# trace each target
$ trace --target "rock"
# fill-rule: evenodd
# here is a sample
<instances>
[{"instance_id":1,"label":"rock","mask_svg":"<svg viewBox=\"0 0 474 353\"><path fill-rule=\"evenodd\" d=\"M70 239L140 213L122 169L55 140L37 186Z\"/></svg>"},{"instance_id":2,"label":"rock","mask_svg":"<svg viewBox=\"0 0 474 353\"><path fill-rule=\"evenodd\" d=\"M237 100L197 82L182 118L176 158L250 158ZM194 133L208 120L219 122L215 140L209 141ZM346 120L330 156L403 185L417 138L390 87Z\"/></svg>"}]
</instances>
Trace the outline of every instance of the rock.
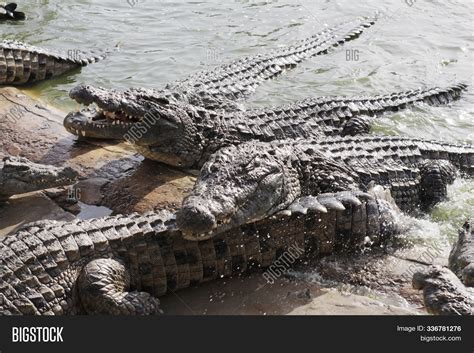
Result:
<instances>
[{"instance_id":1,"label":"rock","mask_svg":"<svg viewBox=\"0 0 474 353\"><path fill-rule=\"evenodd\" d=\"M207 283L195 288L186 289L160 298L162 308L165 314L180 315L233 315L237 314L242 315L416 315L423 314L423 312L412 308L386 304L377 299L343 292L337 289L330 289L322 288L319 284L298 280L289 280L283 277L277 278L273 284L267 284L259 272L240 278L224 279Z\"/></svg>"},{"instance_id":2,"label":"rock","mask_svg":"<svg viewBox=\"0 0 474 353\"><path fill-rule=\"evenodd\" d=\"M194 184L194 177L183 172L176 170L154 161L146 160L128 176L114 181L107 185L104 190L104 195L103 205L114 210L115 213L123 213L129 210L140 212L145 212L156 208L177 209L181 204L182 200Z\"/></svg>"},{"instance_id":3,"label":"rock","mask_svg":"<svg viewBox=\"0 0 474 353\"><path fill-rule=\"evenodd\" d=\"M307 288L303 290L293 291L288 292L287 297L288 298L295 298L300 299L305 301L309 301L312 297L311 292L309 289L310 288Z\"/></svg>"},{"instance_id":4,"label":"rock","mask_svg":"<svg viewBox=\"0 0 474 353\"><path fill-rule=\"evenodd\" d=\"M420 311L410 308L388 305L380 301L363 296L351 294L343 293L336 290L328 290L323 294L314 299L309 303L292 310L288 315L422 315Z\"/></svg>"},{"instance_id":5,"label":"rock","mask_svg":"<svg viewBox=\"0 0 474 353\"><path fill-rule=\"evenodd\" d=\"M46 219L62 221L70 221L75 218L73 214L65 211L49 198L40 192L28 194L13 197L6 203L0 205L0 237L14 232L20 227L25 224L36 221Z\"/></svg>"},{"instance_id":6,"label":"rock","mask_svg":"<svg viewBox=\"0 0 474 353\"><path fill-rule=\"evenodd\" d=\"M76 198L82 202L91 205L100 205L104 195L102 190L105 185L109 183L109 180L102 178L91 178L79 181L73 188L73 192Z\"/></svg>"},{"instance_id":7,"label":"rock","mask_svg":"<svg viewBox=\"0 0 474 353\"><path fill-rule=\"evenodd\" d=\"M127 144L111 141L89 140L78 140L63 128L62 123L65 113L36 101L15 88L0 88L0 157L9 154L24 156L35 162L56 165L65 165L70 166L79 172L81 180L76 188L81 196L80 200L86 204L109 208L115 213L143 212L159 208L176 208L194 182L193 176L150 161L146 161ZM63 200L57 199L64 206Z\"/></svg>"},{"instance_id":8,"label":"rock","mask_svg":"<svg viewBox=\"0 0 474 353\"><path fill-rule=\"evenodd\" d=\"M52 200L60 207L66 211L71 213L75 215L79 214L81 212L81 208L78 204L78 200L71 196L72 187L68 188L57 188L45 190L44 193L47 196Z\"/></svg>"},{"instance_id":9,"label":"rock","mask_svg":"<svg viewBox=\"0 0 474 353\"><path fill-rule=\"evenodd\" d=\"M62 113L54 108L48 108L44 107L15 88L8 87L0 89L0 157L4 157L6 154L19 155L26 157L34 162L43 162L49 164L54 164L57 160L50 151L54 151L58 156L65 155L68 149L73 143L73 139L67 135L61 124L61 119Z\"/></svg>"}]
</instances>

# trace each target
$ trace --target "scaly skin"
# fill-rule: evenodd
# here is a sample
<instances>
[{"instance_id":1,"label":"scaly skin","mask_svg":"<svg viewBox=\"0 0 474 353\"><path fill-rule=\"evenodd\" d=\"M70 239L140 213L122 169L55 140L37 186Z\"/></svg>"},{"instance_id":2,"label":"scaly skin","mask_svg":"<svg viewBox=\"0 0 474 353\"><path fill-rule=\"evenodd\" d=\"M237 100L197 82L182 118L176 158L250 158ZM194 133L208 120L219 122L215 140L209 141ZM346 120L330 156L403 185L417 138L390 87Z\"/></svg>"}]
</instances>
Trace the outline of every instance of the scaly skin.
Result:
<instances>
[{"instance_id":1,"label":"scaly skin","mask_svg":"<svg viewBox=\"0 0 474 353\"><path fill-rule=\"evenodd\" d=\"M469 175L474 175L474 146L425 141L420 139L368 135L368 136L301 139L266 142L253 141L219 150L203 166L192 191L185 199L177 217L178 226L187 238L211 237L220 232L253 221L265 218L281 210L338 208L342 206L335 199L325 197L323 193L350 192L357 198L359 192L367 189L372 182L389 187L396 202L403 209L413 209L430 206L446 196L446 185L454 180L457 168Z\"/></svg>"},{"instance_id":2,"label":"scaly skin","mask_svg":"<svg viewBox=\"0 0 474 353\"><path fill-rule=\"evenodd\" d=\"M243 58L191 76L181 81L167 85L164 89L149 89L133 88L124 92L85 85L80 85L71 90L70 97L79 103L87 105L96 104L107 115L114 115L115 119L106 126L94 128L94 124L90 124L91 128L82 128L81 125L89 125L88 119L98 120L103 116L102 112L86 109L81 112L70 114L65 121L66 128L71 132L80 136L109 139L124 139L125 129L114 122L127 121L134 122L138 121L150 112L149 105L161 105L165 107L176 102L213 110L219 109L236 110L240 109L234 100L245 97L254 91L256 87L266 80L276 77L286 70L297 66L297 64L314 56L328 53L331 49L356 38L367 28L375 23L376 18L369 18L356 20L340 24L325 30L311 37L295 43L291 46L272 51L268 53Z\"/></svg>"},{"instance_id":3,"label":"scaly skin","mask_svg":"<svg viewBox=\"0 0 474 353\"><path fill-rule=\"evenodd\" d=\"M43 221L27 226L18 232L0 240L0 315L45 315L78 314L139 315L156 314L160 312L158 297L166 293L223 277L236 276L250 269L268 267L286 251L297 249L300 256L314 256L371 245L378 245L398 232L394 217L397 211L390 202L378 197L368 200L359 206L349 207L344 211L333 211L326 213L310 212L305 217L280 215L228 231L211 240L196 242L184 240L176 227L174 215L167 211L141 215L117 216L85 221L79 220L68 222Z\"/></svg>"},{"instance_id":4,"label":"scaly skin","mask_svg":"<svg viewBox=\"0 0 474 353\"><path fill-rule=\"evenodd\" d=\"M26 158L9 156L4 158L2 163L0 163L0 201L5 200L14 195L45 189L73 184L76 180L77 174L72 168L68 167L63 168L33 163Z\"/></svg>"},{"instance_id":5,"label":"scaly skin","mask_svg":"<svg viewBox=\"0 0 474 353\"><path fill-rule=\"evenodd\" d=\"M447 268L439 266L430 266L428 269L415 273L413 277L413 288L423 290L423 297L426 309L430 313L436 315L474 315L474 291L470 288L465 287L456 275Z\"/></svg>"},{"instance_id":6,"label":"scaly skin","mask_svg":"<svg viewBox=\"0 0 474 353\"><path fill-rule=\"evenodd\" d=\"M467 286L474 287L474 220L472 220L466 222L460 230L458 240L454 245L449 257L449 267L463 282Z\"/></svg>"},{"instance_id":7,"label":"scaly skin","mask_svg":"<svg viewBox=\"0 0 474 353\"><path fill-rule=\"evenodd\" d=\"M422 89L379 96L353 97L329 97L313 98L278 107L246 111L215 111L179 102L164 104L145 97L131 96L123 96L126 103L147 114L126 118L122 115L86 110L71 113L64 119L64 125L68 131L79 136L98 138L106 136L129 141L143 155L147 158L175 166L194 169L199 169L212 154L223 147L239 144L250 140L267 141L290 138L307 137L321 137L335 135L355 135L369 131L372 117L388 112L396 111L418 102L423 102L433 105L446 104L458 98L466 87L463 83L443 88ZM94 91L94 97L102 97L101 91ZM94 100L100 105L101 100Z\"/></svg>"},{"instance_id":8,"label":"scaly skin","mask_svg":"<svg viewBox=\"0 0 474 353\"><path fill-rule=\"evenodd\" d=\"M430 313L437 315L474 315L474 288L467 287L474 287L474 222L472 219L465 222L459 231L459 236L457 241L453 247L449 257L449 269L438 266L432 266L427 269L415 273L413 277L413 288L423 290L423 295L425 306Z\"/></svg>"},{"instance_id":9,"label":"scaly skin","mask_svg":"<svg viewBox=\"0 0 474 353\"><path fill-rule=\"evenodd\" d=\"M266 80L274 78L288 69L296 67L299 63L316 55L326 54L332 49L358 37L364 30L375 23L376 18L366 18L349 21L324 30L317 34L288 46L267 53L246 57L191 76L183 80L169 84L163 89L149 89L133 88L123 92L81 85L71 90L70 96L79 103L89 105L95 102L102 110L126 116L142 116L146 114L136 101L146 100L161 104L166 104L177 101L211 109L222 108L229 110L239 109L234 100L245 97L254 91L256 87ZM108 133L98 137L102 138L121 139L123 135L116 137L115 131L112 127Z\"/></svg>"},{"instance_id":10,"label":"scaly skin","mask_svg":"<svg viewBox=\"0 0 474 353\"><path fill-rule=\"evenodd\" d=\"M8 40L4 40L0 45L0 85L19 85L36 82L58 76L91 63L96 62L104 58L105 54L95 55L90 55L74 50L69 51L69 54L63 53L59 53L25 44L20 42Z\"/></svg>"},{"instance_id":11,"label":"scaly skin","mask_svg":"<svg viewBox=\"0 0 474 353\"><path fill-rule=\"evenodd\" d=\"M196 92L203 97L211 97L215 99L225 98L232 100L245 97L254 92L255 88L266 80L274 78L288 69L294 68L303 61L315 56L325 54L347 42L358 38L363 31L375 24L377 17L361 18L345 22L326 29L317 34L303 40L298 41L289 46L274 50L270 52L242 58L216 68L198 73L176 83L167 85L168 90L182 92ZM194 105L205 106L191 101Z\"/></svg>"}]
</instances>

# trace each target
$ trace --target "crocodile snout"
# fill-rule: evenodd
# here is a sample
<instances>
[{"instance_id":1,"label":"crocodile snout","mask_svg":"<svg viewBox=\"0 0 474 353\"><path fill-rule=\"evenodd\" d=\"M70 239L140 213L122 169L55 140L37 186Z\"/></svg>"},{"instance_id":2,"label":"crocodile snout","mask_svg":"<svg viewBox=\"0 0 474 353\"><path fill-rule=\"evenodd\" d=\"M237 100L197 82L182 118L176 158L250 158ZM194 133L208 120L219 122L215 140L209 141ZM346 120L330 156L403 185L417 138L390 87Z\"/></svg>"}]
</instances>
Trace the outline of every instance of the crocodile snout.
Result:
<instances>
[{"instance_id":1,"label":"crocodile snout","mask_svg":"<svg viewBox=\"0 0 474 353\"><path fill-rule=\"evenodd\" d=\"M203 236L213 230L217 225L215 216L212 214L208 208L201 205L192 205L188 206L185 206L178 212L177 217L177 224L181 231L186 235L190 235L194 238L202 238L199 236Z\"/></svg>"}]
</instances>

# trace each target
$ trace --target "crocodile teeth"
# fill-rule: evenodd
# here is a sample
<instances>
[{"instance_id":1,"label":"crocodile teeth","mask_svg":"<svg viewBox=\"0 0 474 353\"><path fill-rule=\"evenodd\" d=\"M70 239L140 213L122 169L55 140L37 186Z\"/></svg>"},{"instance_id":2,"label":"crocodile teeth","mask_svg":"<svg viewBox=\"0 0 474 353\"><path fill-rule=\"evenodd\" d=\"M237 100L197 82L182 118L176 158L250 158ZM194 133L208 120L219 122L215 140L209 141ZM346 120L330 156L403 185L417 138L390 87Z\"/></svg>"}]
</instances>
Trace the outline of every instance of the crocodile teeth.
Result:
<instances>
[{"instance_id":1,"label":"crocodile teeth","mask_svg":"<svg viewBox=\"0 0 474 353\"><path fill-rule=\"evenodd\" d=\"M81 133L81 134L84 138L86 135L86 131L82 130Z\"/></svg>"}]
</instances>

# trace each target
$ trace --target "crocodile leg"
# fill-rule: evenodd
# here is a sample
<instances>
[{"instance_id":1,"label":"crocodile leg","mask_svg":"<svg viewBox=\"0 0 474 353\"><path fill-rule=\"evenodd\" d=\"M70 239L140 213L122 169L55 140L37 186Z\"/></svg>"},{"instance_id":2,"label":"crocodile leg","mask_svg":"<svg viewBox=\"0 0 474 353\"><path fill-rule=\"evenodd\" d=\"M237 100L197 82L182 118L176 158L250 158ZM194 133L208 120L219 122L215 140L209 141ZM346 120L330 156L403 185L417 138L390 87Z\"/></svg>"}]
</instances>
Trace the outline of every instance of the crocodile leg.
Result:
<instances>
[{"instance_id":1,"label":"crocodile leg","mask_svg":"<svg viewBox=\"0 0 474 353\"><path fill-rule=\"evenodd\" d=\"M158 299L145 292L129 291L130 287L130 275L124 265L119 261L112 259L98 259L89 262L83 269L77 281L78 291L81 303L87 314L123 315L149 315L161 313Z\"/></svg>"},{"instance_id":2,"label":"crocodile leg","mask_svg":"<svg viewBox=\"0 0 474 353\"><path fill-rule=\"evenodd\" d=\"M345 123L341 133L342 136L353 136L368 133L370 132L371 126L374 119L370 117L366 116L356 116L351 118Z\"/></svg>"},{"instance_id":3,"label":"crocodile leg","mask_svg":"<svg viewBox=\"0 0 474 353\"><path fill-rule=\"evenodd\" d=\"M299 209L312 200L315 208L324 206L328 209L344 210L339 199L341 191L345 195L350 192L357 198L357 192L368 190L371 182L388 188L400 209L410 211L420 208L420 197L435 202L446 194L445 185L454 180L453 165L457 170L473 175L474 147L470 145L458 145L403 137L364 135L362 136L289 139L269 142L252 141L221 149L212 155L202 167L193 189L185 198L177 215L177 225L189 240L198 237L212 237L216 234L239 225L265 218L277 212L293 207ZM420 194L420 183L424 190Z\"/></svg>"},{"instance_id":4,"label":"crocodile leg","mask_svg":"<svg viewBox=\"0 0 474 353\"><path fill-rule=\"evenodd\" d=\"M66 315L87 313L98 314L150 314L159 312L158 301L152 299L143 292L155 297L216 279L240 275L249 270L260 270L272 265L285 253L293 253L293 260L314 257L343 250L353 250L374 245L382 245L384 240L399 233L399 229L393 226L399 218L397 209L384 190L385 195L374 193L374 198L357 206L350 195L339 195L341 202L347 207L344 211L330 210L326 213L310 210L304 216L296 212L291 215L278 214L253 223L234 228L211 239L198 242L185 240L177 228L175 214L165 210L143 214L121 215L89 220L76 220L69 222L46 221L29 224L16 233L0 239L0 315L22 314L27 315Z\"/></svg>"},{"instance_id":5,"label":"crocodile leg","mask_svg":"<svg viewBox=\"0 0 474 353\"><path fill-rule=\"evenodd\" d=\"M428 161L423 164L420 169L420 197L421 205L426 208L430 208L447 197L447 185L451 184L454 180L456 175L456 170L452 163L444 160L438 161Z\"/></svg>"},{"instance_id":6,"label":"crocodile leg","mask_svg":"<svg viewBox=\"0 0 474 353\"><path fill-rule=\"evenodd\" d=\"M466 88L465 84L455 84L440 88L420 89L375 96L336 97L315 97L276 107L241 111L214 111L188 104L177 102L164 102L151 92L130 89L124 92L81 85L71 90L70 96L79 103L88 104L96 104L99 109L90 108L68 114L64 120L64 126L70 132L81 137L125 140L133 144L136 150L147 158L178 167L197 169L216 151L226 146L239 144L251 140L268 141L291 138L320 137L323 141L325 136L355 135L370 131L371 122L381 115L400 110L418 103L424 103L436 106L449 103L459 98Z\"/></svg>"}]
</instances>

